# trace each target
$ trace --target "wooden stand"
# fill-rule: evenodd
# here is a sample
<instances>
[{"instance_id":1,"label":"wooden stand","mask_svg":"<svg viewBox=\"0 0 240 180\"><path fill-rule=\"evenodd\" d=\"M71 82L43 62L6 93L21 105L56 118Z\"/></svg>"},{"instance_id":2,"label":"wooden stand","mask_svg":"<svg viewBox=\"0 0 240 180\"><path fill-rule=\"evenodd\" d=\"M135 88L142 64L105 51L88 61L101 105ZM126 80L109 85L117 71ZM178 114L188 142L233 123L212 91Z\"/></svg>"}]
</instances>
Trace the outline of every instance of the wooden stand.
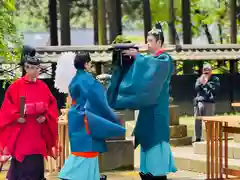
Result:
<instances>
[{"instance_id":1,"label":"wooden stand","mask_svg":"<svg viewBox=\"0 0 240 180\"><path fill-rule=\"evenodd\" d=\"M48 173L59 172L60 170L63 166L65 161L70 154L69 138L68 133L68 124L67 115L68 109L63 109L61 110L62 114L59 118L58 125L58 133L59 131L58 137L59 145L61 149L60 150L60 155L56 160L52 158L48 157L48 159L49 160L45 161L45 171L50 172Z\"/></svg>"},{"instance_id":2,"label":"wooden stand","mask_svg":"<svg viewBox=\"0 0 240 180\"><path fill-rule=\"evenodd\" d=\"M70 154L69 138L68 133L68 122L66 121L60 121L59 124L59 144L61 148L60 155L60 156L57 163L58 164L59 170L63 167L65 161Z\"/></svg>"},{"instance_id":3,"label":"wooden stand","mask_svg":"<svg viewBox=\"0 0 240 180\"><path fill-rule=\"evenodd\" d=\"M239 134L240 134L240 128L238 127L228 126L228 123L240 123L240 116L204 116L198 118L201 119L206 123L207 145L207 180L226 179L240 179L240 170L229 169L228 164L228 133ZM224 156L223 153L223 140L225 145L224 152ZM235 178L230 178L230 176L235 176Z\"/></svg>"}]
</instances>

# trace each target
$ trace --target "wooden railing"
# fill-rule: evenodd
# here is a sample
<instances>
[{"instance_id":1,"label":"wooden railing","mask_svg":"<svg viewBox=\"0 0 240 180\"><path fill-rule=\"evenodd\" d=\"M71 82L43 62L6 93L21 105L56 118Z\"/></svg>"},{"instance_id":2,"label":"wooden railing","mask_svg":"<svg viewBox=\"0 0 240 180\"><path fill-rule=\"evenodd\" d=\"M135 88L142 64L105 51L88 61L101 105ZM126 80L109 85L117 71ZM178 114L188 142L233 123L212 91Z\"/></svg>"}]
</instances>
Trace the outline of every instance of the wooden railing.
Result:
<instances>
[{"instance_id":1,"label":"wooden railing","mask_svg":"<svg viewBox=\"0 0 240 180\"><path fill-rule=\"evenodd\" d=\"M240 45L232 44L226 45L206 45L202 46L188 45L181 45L181 49L177 50L176 46L171 45L167 45L163 48L172 56L174 60L211 60L239 60ZM36 47L37 55L45 62L56 62L60 54L64 52L78 52L82 51L86 52L90 52L91 58L93 62L104 63L111 61L112 57L111 51L108 49L113 46L45 46L43 47Z\"/></svg>"}]
</instances>

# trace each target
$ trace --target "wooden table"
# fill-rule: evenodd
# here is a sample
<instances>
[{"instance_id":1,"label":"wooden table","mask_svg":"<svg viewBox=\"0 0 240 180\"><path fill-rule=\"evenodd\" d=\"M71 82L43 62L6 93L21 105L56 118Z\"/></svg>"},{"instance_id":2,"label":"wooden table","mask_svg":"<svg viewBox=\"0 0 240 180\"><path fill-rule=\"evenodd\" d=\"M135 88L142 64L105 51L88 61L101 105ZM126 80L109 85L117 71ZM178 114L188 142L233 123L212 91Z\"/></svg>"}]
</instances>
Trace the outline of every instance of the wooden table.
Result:
<instances>
[{"instance_id":1,"label":"wooden table","mask_svg":"<svg viewBox=\"0 0 240 180\"><path fill-rule=\"evenodd\" d=\"M203 116L198 118L204 121L206 126L207 142L207 180L226 179L232 179L228 176L235 176L234 180L235 178L240 179L240 170L229 169L228 164L228 133L239 134L240 134L240 129L239 127L231 126L228 125L229 123L234 124L240 124L240 116ZM225 146L223 147L223 141ZM223 150L224 148L224 152L223 154Z\"/></svg>"},{"instance_id":2,"label":"wooden table","mask_svg":"<svg viewBox=\"0 0 240 180\"><path fill-rule=\"evenodd\" d=\"M232 103L231 106L234 107L240 107L240 103L238 102L234 102L236 103Z\"/></svg>"}]
</instances>

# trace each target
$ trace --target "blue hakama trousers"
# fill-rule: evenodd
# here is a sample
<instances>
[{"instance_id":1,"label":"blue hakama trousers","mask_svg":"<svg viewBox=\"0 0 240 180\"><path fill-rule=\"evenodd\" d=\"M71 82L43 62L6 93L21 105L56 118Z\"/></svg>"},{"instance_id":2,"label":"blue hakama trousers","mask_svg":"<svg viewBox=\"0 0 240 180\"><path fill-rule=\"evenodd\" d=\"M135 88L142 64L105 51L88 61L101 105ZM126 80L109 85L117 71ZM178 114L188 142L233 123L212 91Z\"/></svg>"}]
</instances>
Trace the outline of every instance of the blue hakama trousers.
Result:
<instances>
[{"instance_id":1,"label":"blue hakama trousers","mask_svg":"<svg viewBox=\"0 0 240 180\"><path fill-rule=\"evenodd\" d=\"M78 156L70 155L66 161L65 162L64 166L61 170L58 176L58 178L66 180L99 180L100 178L99 165L98 161L98 157L88 158L86 158Z\"/></svg>"},{"instance_id":2,"label":"blue hakama trousers","mask_svg":"<svg viewBox=\"0 0 240 180\"><path fill-rule=\"evenodd\" d=\"M172 172L176 172L177 170L175 164L174 158L172 154L170 144L167 142L163 142L159 144L158 144L147 151L143 151L145 150L141 148L140 161L140 171L145 174L151 173L154 176L164 176Z\"/></svg>"}]
</instances>

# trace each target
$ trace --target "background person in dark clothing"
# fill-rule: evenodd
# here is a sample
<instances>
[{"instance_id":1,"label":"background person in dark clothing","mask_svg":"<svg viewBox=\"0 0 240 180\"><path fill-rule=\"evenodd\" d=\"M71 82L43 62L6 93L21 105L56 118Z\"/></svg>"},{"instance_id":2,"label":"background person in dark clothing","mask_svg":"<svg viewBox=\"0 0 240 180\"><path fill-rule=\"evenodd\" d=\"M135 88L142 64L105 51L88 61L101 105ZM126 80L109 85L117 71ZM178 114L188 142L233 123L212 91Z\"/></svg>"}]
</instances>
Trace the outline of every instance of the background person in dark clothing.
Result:
<instances>
[{"instance_id":1,"label":"background person in dark clothing","mask_svg":"<svg viewBox=\"0 0 240 180\"><path fill-rule=\"evenodd\" d=\"M220 86L219 78L215 76L212 75L212 69L210 64L205 64L203 67L203 72L201 76L197 79L195 85L195 89L197 93L197 95L194 100L194 113L195 117L198 116L211 116L215 114L215 100L216 94ZM195 123L195 132L196 142L200 142L202 137L202 121L196 118Z\"/></svg>"}]
</instances>

